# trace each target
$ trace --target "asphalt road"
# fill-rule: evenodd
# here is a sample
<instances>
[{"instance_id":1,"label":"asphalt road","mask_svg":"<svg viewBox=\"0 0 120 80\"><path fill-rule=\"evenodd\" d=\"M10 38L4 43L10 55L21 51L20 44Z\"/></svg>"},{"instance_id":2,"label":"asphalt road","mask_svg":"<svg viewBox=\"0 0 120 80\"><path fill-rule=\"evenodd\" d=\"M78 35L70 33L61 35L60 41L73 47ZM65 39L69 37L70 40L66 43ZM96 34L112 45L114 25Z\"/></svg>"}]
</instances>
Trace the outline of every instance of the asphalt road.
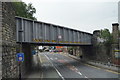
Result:
<instances>
[{"instance_id":1,"label":"asphalt road","mask_svg":"<svg viewBox=\"0 0 120 80\"><path fill-rule=\"evenodd\" d=\"M40 62L37 62L41 64L40 70L37 71L40 71L39 76L41 79L39 80L48 80L46 79L50 80L49 79L53 80L53 79L57 80L55 79L60 80L118 80L120 79L116 79L120 76L120 74L118 74L112 71L103 69L96 67L86 64L79 62L81 61L74 60L74 59L69 57L62 54L57 53L43 52L45 53L40 53L38 54L38 58Z\"/></svg>"}]
</instances>

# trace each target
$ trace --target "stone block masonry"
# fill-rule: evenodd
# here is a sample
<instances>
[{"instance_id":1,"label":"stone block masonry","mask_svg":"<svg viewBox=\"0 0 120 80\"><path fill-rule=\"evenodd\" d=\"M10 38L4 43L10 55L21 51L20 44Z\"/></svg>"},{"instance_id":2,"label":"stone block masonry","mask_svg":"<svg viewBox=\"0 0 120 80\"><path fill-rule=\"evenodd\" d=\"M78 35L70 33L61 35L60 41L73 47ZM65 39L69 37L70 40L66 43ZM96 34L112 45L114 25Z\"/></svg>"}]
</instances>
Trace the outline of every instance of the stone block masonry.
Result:
<instances>
[{"instance_id":1,"label":"stone block masonry","mask_svg":"<svg viewBox=\"0 0 120 80\"><path fill-rule=\"evenodd\" d=\"M2 2L0 2L0 80L2 79Z\"/></svg>"},{"instance_id":2,"label":"stone block masonry","mask_svg":"<svg viewBox=\"0 0 120 80\"><path fill-rule=\"evenodd\" d=\"M17 78L19 77L19 73L18 70L19 72L18 64L16 60L17 47L18 48L20 47L18 46L20 45L16 44L16 28L15 23L16 25L15 20L15 12L11 3L9 2L2 2L2 5L0 2L0 9L2 9L2 14L0 14L0 20L1 18L2 20L2 26L0 26L0 28L2 31L2 32L0 31L0 34L2 34L2 78ZM1 17L2 15L2 18ZM0 21L1 23L1 20Z\"/></svg>"}]
</instances>

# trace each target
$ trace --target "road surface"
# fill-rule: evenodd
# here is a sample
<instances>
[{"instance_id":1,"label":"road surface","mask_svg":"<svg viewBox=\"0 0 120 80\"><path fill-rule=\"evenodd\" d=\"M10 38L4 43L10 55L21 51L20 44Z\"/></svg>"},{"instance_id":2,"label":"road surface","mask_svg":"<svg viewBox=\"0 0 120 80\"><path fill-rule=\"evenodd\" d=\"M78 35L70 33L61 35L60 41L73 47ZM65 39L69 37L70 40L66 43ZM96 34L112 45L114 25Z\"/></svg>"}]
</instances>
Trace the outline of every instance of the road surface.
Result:
<instances>
[{"instance_id":1,"label":"road surface","mask_svg":"<svg viewBox=\"0 0 120 80\"><path fill-rule=\"evenodd\" d=\"M81 62L69 57L62 54L56 53L45 52L43 53L39 53L38 56L39 61L38 64L39 62L41 66L37 76L40 76L35 78L40 78L40 80L50 80L48 79L54 80L52 79L57 80L119 80L114 78L118 78L120 75L120 74L117 73L113 71L102 69L98 67L92 66L87 64L81 63ZM35 75L34 73L33 75Z\"/></svg>"}]
</instances>

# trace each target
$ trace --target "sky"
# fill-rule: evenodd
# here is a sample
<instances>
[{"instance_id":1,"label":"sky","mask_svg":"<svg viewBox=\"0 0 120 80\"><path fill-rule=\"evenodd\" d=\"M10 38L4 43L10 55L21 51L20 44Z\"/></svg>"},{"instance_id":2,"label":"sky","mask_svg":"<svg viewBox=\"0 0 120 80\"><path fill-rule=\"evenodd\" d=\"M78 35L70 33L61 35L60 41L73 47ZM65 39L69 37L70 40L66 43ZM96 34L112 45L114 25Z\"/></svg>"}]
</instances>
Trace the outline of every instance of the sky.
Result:
<instances>
[{"instance_id":1,"label":"sky","mask_svg":"<svg viewBox=\"0 0 120 80\"><path fill-rule=\"evenodd\" d=\"M31 2L36 9L36 14L34 16L38 19L36 20L41 21L58 25L74 29L91 33L95 30L105 29L106 28L110 30L111 33L112 29L112 23L118 22L118 1L120 0L21 0L27 4Z\"/></svg>"}]
</instances>

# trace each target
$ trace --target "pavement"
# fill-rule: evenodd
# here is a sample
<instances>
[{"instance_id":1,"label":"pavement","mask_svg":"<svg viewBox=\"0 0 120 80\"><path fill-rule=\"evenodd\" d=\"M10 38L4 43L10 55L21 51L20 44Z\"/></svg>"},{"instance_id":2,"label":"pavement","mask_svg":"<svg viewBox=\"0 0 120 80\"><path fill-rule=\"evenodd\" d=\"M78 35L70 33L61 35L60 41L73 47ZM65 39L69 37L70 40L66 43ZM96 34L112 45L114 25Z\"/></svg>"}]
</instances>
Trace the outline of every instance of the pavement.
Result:
<instances>
[{"instance_id":1,"label":"pavement","mask_svg":"<svg viewBox=\"0 0 120 80\"><path fill-rule=\"evenodd\" d=\"M58 53L42 52L44 53L39 53L38 56L35 56L33 57L38 59L34 59L33 63L34 62L35 62L33 68L33 70L30 75L26 76L29 78L28 80L31 78L37 78L39 80L119 80L118 78L120 75L120 74L114 71L93 66L86 63L82 63L80 60L76 60L79 59L74 56L66 54ZM35 66L36 64L36 68Z\"/></svg>"}]
</instances>

